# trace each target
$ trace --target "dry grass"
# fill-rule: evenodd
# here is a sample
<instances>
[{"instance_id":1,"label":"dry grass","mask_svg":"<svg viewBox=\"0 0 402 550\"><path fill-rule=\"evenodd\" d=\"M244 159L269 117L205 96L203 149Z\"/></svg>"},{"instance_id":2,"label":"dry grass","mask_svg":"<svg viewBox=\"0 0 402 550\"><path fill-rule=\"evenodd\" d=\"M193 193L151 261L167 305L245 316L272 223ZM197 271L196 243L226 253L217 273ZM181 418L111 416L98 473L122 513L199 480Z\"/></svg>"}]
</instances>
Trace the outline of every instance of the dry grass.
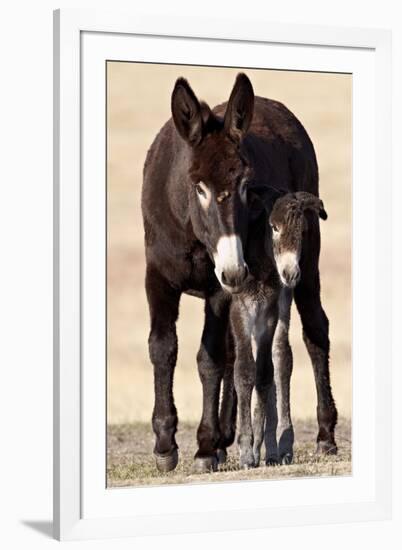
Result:
<instances>
[{"instance_id":1,"label":"dry grass","mask_svg":"<svg viewBox=\"0 0 402 550\"><path fill-rule=\"evenodd\" d=\"M152 453L154 438L149 424L141 423L117 425L110 425L108 431L108 459L107 478L109 487L214 482L287 478L350 475L352 471L350 422L343 418L338 422L337 437L339 451L337 456L319 456L315 454L316 421L295 421L296 439L294 461L290 466L264 466L251 470L239 470L236 445L230 449L227 463L216 474L192 474L193 458L196 448L196 425L189 423L180 423L177 440L180 448L180 457L179 464L175 471L165 475L160 474L156 469Z\"/></svg>"}]
</instances>

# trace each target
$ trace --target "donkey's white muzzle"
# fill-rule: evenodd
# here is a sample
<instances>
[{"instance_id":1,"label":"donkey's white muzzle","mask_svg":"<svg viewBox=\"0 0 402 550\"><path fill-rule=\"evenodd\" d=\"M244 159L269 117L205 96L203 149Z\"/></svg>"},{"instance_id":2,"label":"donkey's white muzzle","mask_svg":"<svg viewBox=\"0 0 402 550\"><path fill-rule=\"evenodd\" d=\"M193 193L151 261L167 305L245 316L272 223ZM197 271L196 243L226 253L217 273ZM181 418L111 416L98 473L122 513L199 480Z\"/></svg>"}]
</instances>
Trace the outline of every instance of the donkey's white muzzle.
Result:
<instances>
[{"instance_id":1,"label":"donkey's white muzzle","mask_svg":"<svg viewBox=\"0 0 402 550\"><path fill-rule=\"evenodd\" d=\"M222 287L229 292L238 292L248 275L248 268L244 260L241 240L238 235L228 235L220 238L217 244L216 251L213 255L215 264L215 273Z\"/></svg>"}]
</instances>

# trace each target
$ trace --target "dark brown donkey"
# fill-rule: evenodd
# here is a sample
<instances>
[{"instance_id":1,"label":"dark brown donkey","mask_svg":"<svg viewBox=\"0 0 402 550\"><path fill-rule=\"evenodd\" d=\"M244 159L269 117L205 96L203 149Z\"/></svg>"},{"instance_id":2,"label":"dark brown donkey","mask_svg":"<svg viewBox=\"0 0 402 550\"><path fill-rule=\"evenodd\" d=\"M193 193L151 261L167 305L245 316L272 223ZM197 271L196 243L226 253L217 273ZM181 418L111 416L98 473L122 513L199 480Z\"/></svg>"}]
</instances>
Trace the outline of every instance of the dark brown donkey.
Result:
<instances>
[{"instance_id":1,"label":"dark brown donkey","mask_svg":"<svg viewBox=\"0 0 402 550\"><path fill-rule=\"evenodd\" d=\"M176 468L178 457L175 436L178 418L173 396L173 378L177 355L176 321L178 317L180 296L184 292L205 299L205 323L197 359L203 390L203 412L197 434L198 450L195 456L196 471L216 470L219 455L224 457L226 448L233 443L235 433L236 399L233 389L234 348L228 320L231 294L240 291L248 276L247 257L247 235L251 205L250 190L257 185L296 191L305 190L318 196L318 170L313 146L303 126L285 106L275 101L254 96L252 86L246 75L239 73L228 102L211 109L197 98L186 80L178 78L172 94L172 119L165 124L153 142L145 161L142 200L146 256L146 288L151 320L149 350L154 369L155 403L152 422L156 438L154 451L158 468L163 472ZM318 393L319 448L333 448L336 411L329 382L328 360L329 346L327 318L321 306L318 264L320 238L318 221L311 217L308 221L308 246L303 251L299 262L301 275L294 293L310 355L313 361ZM267 372L272 371L271 349L266 349ZM222 379L226 382L219 416L219 398ZM253 206L253 217L258 215Z\"/></svg>"}]
</instances>

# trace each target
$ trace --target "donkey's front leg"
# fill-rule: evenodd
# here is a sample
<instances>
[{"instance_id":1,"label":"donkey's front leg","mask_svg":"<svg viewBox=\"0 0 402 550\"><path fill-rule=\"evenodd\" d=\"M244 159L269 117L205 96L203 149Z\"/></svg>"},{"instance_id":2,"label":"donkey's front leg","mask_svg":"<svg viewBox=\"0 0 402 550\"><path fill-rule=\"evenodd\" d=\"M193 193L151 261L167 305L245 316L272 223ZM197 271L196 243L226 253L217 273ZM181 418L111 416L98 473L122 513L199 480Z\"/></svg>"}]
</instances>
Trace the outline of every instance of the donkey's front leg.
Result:
<instances>
[{"instance_id":1,"label":"donkey's front leg","mask_svg":"<svg viewBox=\"0 0 402 550\"><path fill-rule=\"evenodd\" d=\"M234 368L234 380L238 403L238 443L240 455L239 462L241 468L250 468L255 466L253 450L253 434L251 412L251 405L252 391L254 387L256 378L256 365L252 354L251 335L251 331L253 323L253 313L236 299L232 304L231 313L231 324L235 339L236 356Z\"/></svg>"},{"instance_id":2,"label":"donkey's front leg","mask_svg":"<svg viewBox=\"0 0 402 550\"><path fill-rule=\"evenodd\" d=\"M152 424L156 439L154 450L157 468L162 472L168 472L176 467L178 460L177 445L175 439L175 434L177 430L177 413L173 397L173 377L177 356L177 347L176 324L180 297L180 293L171 287L155 268L148 266L146 276L146 290L149 306L151 322L151 330L149 336L149 355L154 368L154 383L155 401L152 419Z\"/></svg>"},{"instance_id":3,"label":"donkey's front leg","mask_svg":"<svg viewBox=\"0 0 402 550\"><path fill-rule=\"evenodd\" d=\"M194 468L195 472L200 473L216 470L218 465L217 452L221 437L219 421L219 399L221 383L226 363L225 346L225 338L229 320L229 313L230 299L223 291L219 291L206 299L205 308L205 321L201 344L197 357L198 368L203 390L203 409L201 421L197 432L198 450L195 456Z\"/></svg>"},{"instance_id":4,"label":"donkey's front leg","mask_svg":"<svg viewBox=\"0 0 402 550\"><path fill-rule=\"evenodd\" d=\"M254 445L253 449L255 464L257 467L260 463L262 444L265 438L266 452L266 463L270 465L277 464L278 458L276 435L277 422L276 403L276 390L273 375L273 370L271 356L271 344L266 334L260 334L258 340L256 364L255 405L253 417L253 425ZM268 416L268 425L266 431L266 419Z\"/></svg>"}]
</instances>

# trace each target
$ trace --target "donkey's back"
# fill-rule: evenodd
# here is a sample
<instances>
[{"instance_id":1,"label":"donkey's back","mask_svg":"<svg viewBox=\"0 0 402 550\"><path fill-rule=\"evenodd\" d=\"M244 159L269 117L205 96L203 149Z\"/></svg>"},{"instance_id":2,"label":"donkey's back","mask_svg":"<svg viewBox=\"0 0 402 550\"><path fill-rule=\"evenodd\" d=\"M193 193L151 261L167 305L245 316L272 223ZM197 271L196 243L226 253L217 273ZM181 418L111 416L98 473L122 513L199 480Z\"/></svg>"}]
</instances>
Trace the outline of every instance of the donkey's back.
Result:
<instances>
[{"instance_id":1,"label":"donkey's back","mask_svg":"<svg viewBox=\"0 0 402 550\"><path fill-rule=\"evenodd\" d=\"M318 169L316 157L312 142L303 125L287 107L278 101L262 97L256 96L252 121L248 132L243 141L248 157L253 159L253 167L257 183L265 183L272 187L294 191L307 191L318 196ZM226 102L214 108L214 113L219 116L224 116L227 104Z\"/></svg>"}]
</instances>

